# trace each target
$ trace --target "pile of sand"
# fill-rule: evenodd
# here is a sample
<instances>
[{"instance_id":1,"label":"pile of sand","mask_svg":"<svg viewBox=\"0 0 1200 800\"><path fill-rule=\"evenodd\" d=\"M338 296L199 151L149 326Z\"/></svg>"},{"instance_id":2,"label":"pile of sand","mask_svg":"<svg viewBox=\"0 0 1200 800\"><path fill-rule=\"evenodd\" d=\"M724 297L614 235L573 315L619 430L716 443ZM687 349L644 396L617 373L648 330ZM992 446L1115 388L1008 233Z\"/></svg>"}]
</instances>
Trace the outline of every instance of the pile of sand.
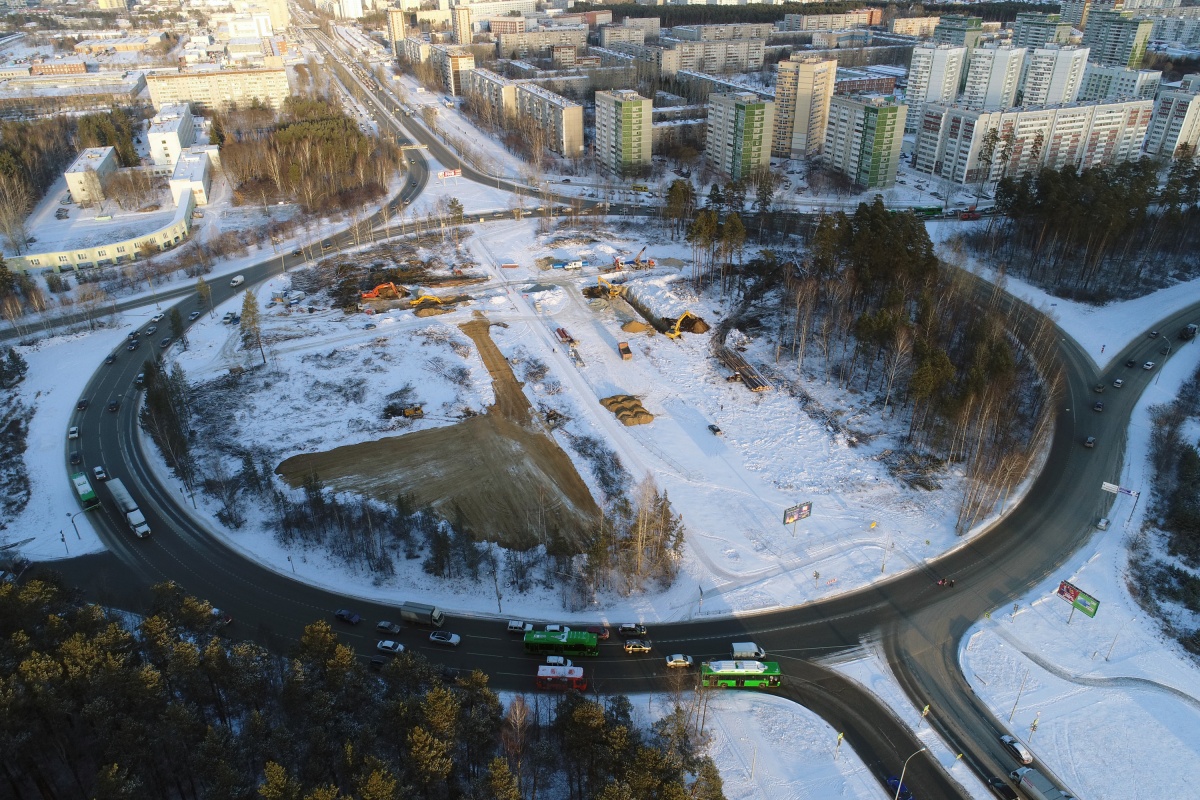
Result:
<instances>
[{"instance_id":1,"label":"pile of sand","mask_svg":"<svg viewBox=\"0 0 1200 800\"><path fill-rule=\"evenodd\" d=\"M651 326L643 322L636 320L630 320L621 326L622 330L629 333L643 333L652 330Z\"/></svg>"},{"instance_id":2,"label":"pile of sand","mask_svg":"<svg viewBox=\"0 0 1200 800\"><path fill-rule=\"evenodd\" d=\"M630 395L615 395L600 400L601 405L611 412L624 424L628 426L647 424L653 421L654 416L647 411L638 398Z\"/></svg>"}]
</instances>

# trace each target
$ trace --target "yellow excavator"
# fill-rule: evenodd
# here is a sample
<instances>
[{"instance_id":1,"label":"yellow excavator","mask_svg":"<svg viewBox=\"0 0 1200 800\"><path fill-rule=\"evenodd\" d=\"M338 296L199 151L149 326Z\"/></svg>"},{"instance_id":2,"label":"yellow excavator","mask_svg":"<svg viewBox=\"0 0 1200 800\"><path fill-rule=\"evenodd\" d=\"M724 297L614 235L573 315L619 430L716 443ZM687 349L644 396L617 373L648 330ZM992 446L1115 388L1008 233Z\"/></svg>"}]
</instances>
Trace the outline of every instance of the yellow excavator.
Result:
<instances>
[{"instance_id":1,"label":"yellow excavator","mask_svg":"<svg viewBox=\"0 0 1200 800\"><path fill-rule=\"evenodd\" d=\"M423 305L442 305L445 301L435 295L427 294L413 298L410 302L410 307L415 307Z\"/></svg>"},{"instance_id":2,"label":"yellow excavator","mask_svg":"<svg viewBox=\"0 0 1200 800\"><path fill-rule=\"evenodd\" d=\"M685 311L675 322L673 326L666 332L666 336L671 339L676 339L682 336L683 332L691 332L691 325L700 319L690 311ZM688 327L683 327L688 324Z\"/></svg>"}]
</instances>

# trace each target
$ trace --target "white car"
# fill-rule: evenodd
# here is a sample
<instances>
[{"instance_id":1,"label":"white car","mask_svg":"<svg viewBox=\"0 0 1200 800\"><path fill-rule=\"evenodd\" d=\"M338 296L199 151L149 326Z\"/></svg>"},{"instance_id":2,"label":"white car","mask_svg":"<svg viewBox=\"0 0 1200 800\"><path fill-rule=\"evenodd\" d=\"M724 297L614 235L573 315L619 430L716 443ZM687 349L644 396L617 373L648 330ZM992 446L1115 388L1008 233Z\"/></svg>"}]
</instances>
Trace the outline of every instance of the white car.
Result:
<instances>
[{"instance_id":1,"label":"white car","mask_svg":"<svg viewBox=\"0 0 1200 800\"><path fill-rule=\"evenodd\" d=\"M1148 361L1143 364L1143 369L1148 371L1153 369L1157 365L1152 361Z\"/></svg>"},{"instance_id":2,"label":"white car","mask_svg":"<svg viewBox=\"0 0 1200 800\"><path fill-rule=\"evenodd\" d=\"M109 478L103 466L97 466L93 468L93 474L96 480L101 481L105 481Z\"/></svg>"},{"instance_id":3,"label":"white car","mask_svg":"<svg viewBox=\"0 0 1200 800\"><path fill-rule=\"evenodd\" d=\"M450 646L456 646L460 644L461 638L459 635L445 631L438 630L431 633L429 639L432 643Z\"/></svg>"},{"instance_id":4,"label":"white car","mask_svg":"<svg viewBox=\"0 0 1200 800\"><path fill-rule=\"evenodd\" d=\"M572 630L568 626L556 624L550 624L545 626L545 632L558 633L568 633Z\"/></svg>"},{"instance_id":5,"label":"white car","mask_svg":"<svg viewBox=\"0 0 1200 800\"><path fill-rule=\"evenodd\" d=\"M384 640L377 643L377 650L382 653L390 655L396 655L405 652L405 646L398 642L390 640Z\"/></svg>"},{"instance_id":6,"label":"white car","mask_svg":"<svg viewBox=\"0 0 1200 800\"><path fill-rule=\"evenodd\" d=\"M1113 383L1113 387L1118 389L1123 387L1124 383L1124 379L1116 379Z\"/></svg>"},{"instance_id":7,"label":"white car","mask_svg":"<svg viewBox=\"0 0 1200 800\"><path fill-rule=\"evenodd\" d=\"M691 668L694 662L692 657L684 654L674 654L666 657L665 661L668 668Z\"/></svg>"},{"instance_id":8,"label":"white car","mask_svg":"<svg viewBox=\"0 0 1200 800\"><path fill-rule=\"evenodd\" d=\"M160 313L151 317L150 322L153 323L158 323L164 319L164 315Z\"/></svg>"},{"instance_id":9,"label":"white car","mask_svg":"<svg viewBox=\"0 0 1200 800\"><path fill-rule=\"evenodd\" d=\"M76 425L69 428L68 435L68 439L75 439L79 438L79 429Z\"/></svg>"}]
</instances>

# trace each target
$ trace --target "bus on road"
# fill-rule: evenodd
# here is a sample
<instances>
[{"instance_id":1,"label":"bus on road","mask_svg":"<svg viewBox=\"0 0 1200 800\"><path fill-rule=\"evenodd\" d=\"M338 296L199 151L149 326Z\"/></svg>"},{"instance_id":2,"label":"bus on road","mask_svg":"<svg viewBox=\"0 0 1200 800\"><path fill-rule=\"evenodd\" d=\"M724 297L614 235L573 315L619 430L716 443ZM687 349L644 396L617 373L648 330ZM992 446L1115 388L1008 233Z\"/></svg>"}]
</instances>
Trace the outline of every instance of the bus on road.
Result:
<instances>
[{"instance_id":1,"label":"bus on road","mask_svg":"<svg viewBox=\"0 0 1200 800\"><path fill-rule=\"evenodd\" d=\"M701 666L701 686L712 688L773 688L782 685L778 662L742 661L727 660L723 661L704 662Z\"/></svg>"},{"instance_id":2,"label":"bus on road","mask_svg":"<svg viewBox=\"0 0 1200 800\"><path fill-rule=\"evenodd\" d=\"M571 689L582 691L586 690L587 684L582 668L576 667L564 667L543 665L539 667L536 679L536 688L565 691Z\"/></svg>"},{"instance_id":3,"label":"bus on road","mask_svg":"<svg viewBox=\"0 0 1200 800\"><path fill-rule=\"evenodd\" d=\"M84 473L75 473L70 477L84 509L89 509L100 504L100 502Z\"/></svg>"},{"instance_id":4,"label":"bus on road","mask_svg":"<svg viewBox=\"0 0 1200 800\"><path fill-rule=\"evenodd\" d=\"M536 631L524 634L524 645L527 652L537 654L546 654L592 656L599 656L598 637L594 634L581 631L555 632Z\"/></svg>"}]
</instances>

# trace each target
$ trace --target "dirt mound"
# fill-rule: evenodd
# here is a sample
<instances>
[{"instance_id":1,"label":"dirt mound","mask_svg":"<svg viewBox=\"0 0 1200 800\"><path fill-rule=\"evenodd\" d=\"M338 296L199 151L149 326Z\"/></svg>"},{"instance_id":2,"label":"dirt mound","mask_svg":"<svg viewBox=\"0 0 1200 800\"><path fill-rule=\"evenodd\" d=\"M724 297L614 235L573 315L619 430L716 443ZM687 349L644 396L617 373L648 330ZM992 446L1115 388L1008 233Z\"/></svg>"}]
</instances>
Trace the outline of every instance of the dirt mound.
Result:
<instances>
[{"instance_id":1,"label":"dirt mound","mask_svg":"<svg viewBox=\"0 0 1200 800\"><path fill-rule=\"evenodd\" d=\"M654 416L647 411L637 397L629 395L614 395L600 400L601 405L612 413L624 424L628 426L647 424L653 421Z\"/></svg>"},{"instance_id":2,"label":"dirt mound","mask_svg":"<svg viewBox=\"0 0 1200 800\"><path fill-rule=\"evenodd\" d=\"M626 332L633 333L641 333L653 330L650 325L636 320L631 320L621 326L621 329Z\"/></svg>"},{"instance_id":3,"label":"dirt mound","mask_svg":"<svg viewBox=\"0 0 1200 800\"><path fill-rule=\"evenodd\" d=\"M695 318L694 320L687 322L681 327L688 332L695 334L701 334L709 331L710 327L703 319Z\"/></svg>"},{"instance_id":4,"label":"dirt mound","mask_svg":"<svg viewBox=\"0 0 1200 800\"><path fill-rule=\"evenodd\" d=\"M414 310L415 317L428 317L450 313L455 310L455 306L423 306Z\"/></svg>"}]
</instances>

